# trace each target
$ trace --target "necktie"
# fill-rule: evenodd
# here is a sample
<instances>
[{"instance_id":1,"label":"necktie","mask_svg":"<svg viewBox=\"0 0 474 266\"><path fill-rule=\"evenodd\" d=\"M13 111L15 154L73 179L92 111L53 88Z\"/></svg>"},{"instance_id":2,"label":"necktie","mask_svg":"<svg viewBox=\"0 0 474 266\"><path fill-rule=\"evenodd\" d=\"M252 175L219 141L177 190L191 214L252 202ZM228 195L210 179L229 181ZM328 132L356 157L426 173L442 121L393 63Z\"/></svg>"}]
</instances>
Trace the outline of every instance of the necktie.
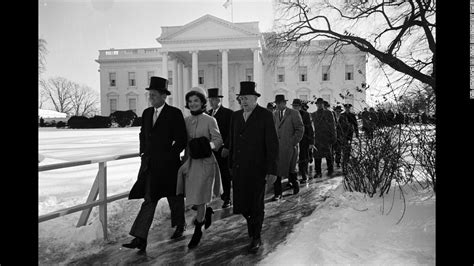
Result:
<instances>
[{"instance_id":1,"label":"necktie","mask_svg":"<svg viewBox=\"0 0 474 266\"><path fill-rule=\"evenodd\" d=\"M280 110L279 116L280 122L282 120L283 114L283 110Z\"/></svg>"},{"instance_id":2,"label":"necktie","mask_svg":"<svg viewBox=\"0 0 474 266\"><path fill-rule=\"evenodd\" d=\"M153 117L153 125L154 125L158 117L158 109L155 108L155 111Z\"/></svg>"}]
</instances>

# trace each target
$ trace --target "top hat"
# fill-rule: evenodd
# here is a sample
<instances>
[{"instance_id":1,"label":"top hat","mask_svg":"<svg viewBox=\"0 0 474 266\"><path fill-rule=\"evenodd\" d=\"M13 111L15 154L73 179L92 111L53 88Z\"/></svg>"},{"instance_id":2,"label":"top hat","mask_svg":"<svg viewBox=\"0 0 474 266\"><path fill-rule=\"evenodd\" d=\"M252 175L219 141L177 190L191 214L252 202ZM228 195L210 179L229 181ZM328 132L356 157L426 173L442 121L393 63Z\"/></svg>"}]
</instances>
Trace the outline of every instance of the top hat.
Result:
<instances>
[{"instance_id":1,"label":"top hat","mask_svg":"<svg viewBox=\"0 0 474 266\"><path fill-rule=\"evenodd\" d=\"M286 100L284 95L283 94L279 94L275 96L275 100L274 102L276 103L284 101L286 102L288 100Z\"/></svg>"},{"instance_id":2,"label":"top hat","mask_svg":"<svg viewBox=\"0 0 474 266\"><path fill-rule=\"evenodd\" d=\"M219 97L217 98L221 98L224 96L220 95L219 94L219 88L209 88L208 91L208 98Z\"/></svg>"},{"instance_id":3,"label":"top hat","mask_svg":"<svg viewBox=\"0 0 474 266\"><path fill-rule=\"evenodd\" d=\"M341 111L342 113L342 107L340 106L336 106L334 109L334 111Z\"/></svg>"},{"instance_id":4,"label":"top hat","mask_svg":"<svg viewBox=\"0 0 474 266\"><path fill-rule=\"evenodd\" d=\"M148 88L145 89L148 90L158 90L156 91L167 93L165 94L169 95L172 93L167 89L168 85L168 80L160 77L154 76L153 75L150 79L150 83Z\"/></svg>"},{"instance_id":5,"label":"top hat","mask_svg":"<svg viewBox=\"0 0 474 266\"><path fill-rule=\"evenodd\" d=\"M262 95L258 93L255 90L256 85L255 82L249 81L243 81L241 82L240 83L240 93L235 95L238 95L236 96L245 95L255 95L258 97Z\"/></svg>"},{"instance_id":6,"label":"top hat","mask_svg":"<svg viewBox=\"0 0 474 266\"><path fill-rule=\"evenodd\" d=\"M316 100L316 104L324 104L324 102L323 98L319 98Z\"/></svg>"},{"instance_id":7,"label":"top hat","mask_svg":"<svg viewBox=\"0 0 474 266\"><path fill-rule=\"evenodd\" d=\"M352 105L348 103L343 105L343 106L347 108L353 107L352 106Z\"/></svg>"},{"instance_id":8,"label":"top hat","mask_svg":"<svg viewBox=\"0 0 474 266\"><path fill-rule=\"evenodd\" d=\"M302 104L302 103L301 99L295 98L292 103L292 105L294 105L301 106Z\"/></svg>"}]
</instances>

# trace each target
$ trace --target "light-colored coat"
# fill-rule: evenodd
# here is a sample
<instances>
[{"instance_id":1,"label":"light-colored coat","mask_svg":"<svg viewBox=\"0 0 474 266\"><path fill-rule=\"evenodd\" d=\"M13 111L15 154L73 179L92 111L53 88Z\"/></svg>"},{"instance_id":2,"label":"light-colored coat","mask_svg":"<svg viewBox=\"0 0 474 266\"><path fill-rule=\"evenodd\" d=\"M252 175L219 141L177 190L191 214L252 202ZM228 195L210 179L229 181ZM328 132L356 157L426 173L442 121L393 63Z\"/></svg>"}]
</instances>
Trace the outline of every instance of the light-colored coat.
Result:
<instances>
[{"instance_id":1,"label":"light-colored coat","mask_svg":"<svg viewBox=\"0 0 474 266\"><path fill-rule=\"evenodd\" d=\"M286 108L285 112L281 121L280 122L279 115L279 110L275 110L273 113L274 118L274 122L278 137L279 141L279 154L277 168L277 176L288 176L290 168L291 161L294 153L298 151L296 147L301 140L303 136L304 132L304 125L301 116L298 111L288 108Z\"/></svg>"},{"instance_id":2,"label":"light-colored coat","mask_svg":"<svg viewBox=\"0 0 474 266\"><path fill-rule=\"evenodd\" d=\"M189 143L185 152L185 162L178 171L177 190L177 194L184 194L186 198L186 205L197 205L211 202L213 193L217 198L223 192L219 167L214 154L207 158L199 159L192 159L189 155ZM215 146L213 150L217 151L223 143L216 119L204 113L196 116L191 115L185 118L185 122L188 136L188 144L191 139L204 136L210 140Z\"/></svg>"}]
</instances>

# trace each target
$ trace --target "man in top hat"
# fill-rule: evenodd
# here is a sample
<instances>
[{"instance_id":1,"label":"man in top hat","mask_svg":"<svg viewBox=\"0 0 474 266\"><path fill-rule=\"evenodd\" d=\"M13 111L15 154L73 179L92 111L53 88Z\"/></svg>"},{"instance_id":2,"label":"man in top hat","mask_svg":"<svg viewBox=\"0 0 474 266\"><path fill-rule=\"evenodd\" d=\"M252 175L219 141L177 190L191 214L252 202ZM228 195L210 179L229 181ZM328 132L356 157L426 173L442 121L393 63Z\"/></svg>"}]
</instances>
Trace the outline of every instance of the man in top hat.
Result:
<instances>
[{"instance_id":1,"label":"man in top hat","mask_svg":"<svg viewBox=\"0 0 474 266\"><path fill-rule=\"evenodd\" d=\"M334 117L330 111L324 109L324 104L322 98L318 98L316 102L317 110L311 114L315 135L315 150L314 154L315 164L315 178L322 178L322 172L321 168L322 158L325 157L328 171L327 173L329 177L332 175L334 170L333 163L332 146L336 141L336 128L335 124Z\"/></svg>"},{"instance_id":2,"label":"man in top hat","mask_svg":"<svg viewBox=\"0 0 474 266\"><path fill-rule=\"evenodd\" d=\"M167 89L168 81L164 78L152 76L150 80L149 90L149 100L152 106L144 110L142 116L142 123L139 135L140 143L139 152L141 159L141 164L137 179L129 194L129 199L144 199L139 212L132 226L129 234L135 237L131 242L122 245L127 248L138 248L141 253L146 251L148 231L152 223L158 200L166 196L171 212L171 225L177 229L171 238L174 239L182 236L185 229L184 202L184 196L176 196L177 174L180 164L180 154L187 145L187 136L185 122L181 110L166 103L166 97L172 93Z\"/></svg>"},{"instance_id":3,"label":"man in top hat","mask_svg":"<svg viewBox=\"0 0 474 266\"><path fill-rule=\"evenodd\" d=\"M354 113L351 112L352 104L344 104L345 111L341 114L340 118L340 122L342 133L342 154L343 152L342 169L344 174L347 174L347 166L351 150L351 146L352 140L354 133L357 138L359 138L358 126L357 119Z\"/></svg>"},{"instance_id":4,"label":"man in top hat","mask_svg":"<svg viewBox=\"0 0 474 266\"><path fill-rule=\"evenodd\" d=\"M228 166L227 159L229 152L229 141L228 137L230 122L233 111L229 109L222 106L221 101L222 95L219 95L219 88L208 88L208 94L209 102L212 108L208 113L208 114L216 119L224 144L217 152L213 151L218 163L221 174L221 178L224 191L220 198L224 201L222 208L226 208L230 207L231 203L230 197L231 183L231 175Z\"/></svg>"},{"instance_id":5,"label":"man in top hat","mask_svg":"<svg viewBox=\"0 0 474 266\"><path fill-rule=\"evenodd\" d=\"M301 176L301 183L307 183L308 166L310 157L309 150L310 145L314 145L314 134L309 113L302 109L302 100L295 98L292 103L292 109L299 111L301 117L303 122L304 128L304 133L302 138L299 144L298 166Z\"/></svg>"},{"instance_id":6,"label":"man in top hat","mask_svg":"<svg viewBox=\"0 0 474 266\"><path fill-rule=\"evenodd\" d=\"M336 130L336 142L333 146L333 151L335 158L336 167L340 169L341 164L341 160L342 142L342 131L340 117L342 111L342 107L337 105L334 109L334 113L336 114L335 118Z\"/></svg>"},{"instance_id":7,"label":"man in top hat","mask_svg":"<svg viewBox=\"0 0 474 266\"><path fill-rule=\"evenodd\" d=\"M299 183L297 179L296 165L298 153L298 144L303 137L304 131L304 125L301 116L298 111L286 107L286 103L287 101L283 95L280 94L275 96L276 109L273 113L273 117L279 141L279 151L277 171L277 179L274 185L274 195L273 200L279 200L282 196L281 178L288 175L288 182L293 186L293 194L297 194L299 191Z\"/></svg>"},{"instance_id":8,"label":"man in top hat","mask_svg":"<svg viewBox=\"0 0 474 266\"><path fill-rule=\"evenodd\" d=\"M257 104L257 98L261 95L255 91L255 83L250 81L244 81L240 83L240 94L238 94L242 106L242 110L235 111L232 115L229 131L229 166L231 170L233 181L233 210L234 214L242 214L247 221L248 234L251 239L249 247L249 252L255 253L262 244L261 239L261 232L264 215L264 206L265 184L272 184L276 180L278 148L278 139L271 112Z\"/></svg>"}]
</instances>

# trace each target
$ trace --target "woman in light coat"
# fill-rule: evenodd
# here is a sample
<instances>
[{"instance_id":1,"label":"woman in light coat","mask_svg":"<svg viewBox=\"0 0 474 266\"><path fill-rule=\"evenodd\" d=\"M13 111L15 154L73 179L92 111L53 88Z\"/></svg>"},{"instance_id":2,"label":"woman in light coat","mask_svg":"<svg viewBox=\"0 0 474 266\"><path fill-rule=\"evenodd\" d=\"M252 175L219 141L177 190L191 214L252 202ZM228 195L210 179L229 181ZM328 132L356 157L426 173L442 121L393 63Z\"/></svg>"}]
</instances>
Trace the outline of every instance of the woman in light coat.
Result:
<instances>
[{"instance_id":1,"label":"woman in light coat","mask_svg":"<svg viewBox=\"0 0 474 266\"><path fill-rule=\"evenodd\" d=\"M194 205L198 211L194 221L195 229L193 236L187 247L192 248L197 246L202 236L201 227L205 224L206 230L211 224L211 216L213 212L212 208L205 206L211 201L213 193L218 198L223 191L221 183L220 171L217 161L212 152L209 157L200 159L193 159L190 155L189 142L185 152L185 161L178 171L177 194L184 194L186 198L186 205ZM216 120L205 113L207 101L204 90L198 90L201 88L194 88L185 95L186 103L186 108L190 109L191 115L185 118L185 122L188 136L188 142L195 138L204 137L208 138L211 149L217 151L223 143Z\"/></svg>"}]
</instances>

